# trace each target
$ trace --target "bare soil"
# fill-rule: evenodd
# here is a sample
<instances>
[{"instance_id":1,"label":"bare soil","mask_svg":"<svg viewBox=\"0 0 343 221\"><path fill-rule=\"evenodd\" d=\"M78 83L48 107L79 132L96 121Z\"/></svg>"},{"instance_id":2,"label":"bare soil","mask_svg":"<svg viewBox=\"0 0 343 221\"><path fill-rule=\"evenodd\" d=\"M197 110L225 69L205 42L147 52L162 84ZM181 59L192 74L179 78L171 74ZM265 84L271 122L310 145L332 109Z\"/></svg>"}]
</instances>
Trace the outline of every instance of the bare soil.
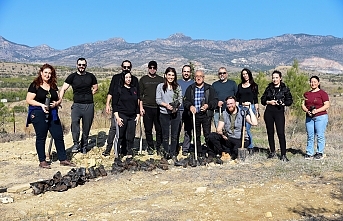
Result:
<instances>
[{"instance_id":1,"label":"bare soil","mask_svg":"<svg viewBox=\"0 0 343 221\"><path fill-rule=\"evenodd\" d=\"M119 174L112 175L110 171L114 156L104 157L100 153L105 149L103 144L101 147L95 147L85 155L79 153L74 155L72 159L79 167L86 167L91 166L90 162L95 161L97 165L103 164L108 172L108 176L91 180L84 185L62 192L48 192L38 195L33 195L31 189L17 193L0 193L1 197L13 197L14 203L0 204L0 220L343 220L343 214L343 187L342 183L343 177L341 163L342 153L334 148L329 148L327 156L321 161L305 161L299 151L287 152L291 162L284 163L277 159L267 160L265 151L262 147L259 152L252 156L248 156L245 162L226 161L223 165L215 165L181 168L170 165L168 170L139 171L135 172L125 171ZM71 168L60 166L58 161L53 162L51 170L39 168L34 138L30 138L20 141L0 143L0 188L9 188L37 181L41 179L50 179L58 171L65 175ZM67 147L71 146L71 135L67 134L65 138ZM151 156L142 156L143 160ZM97 134L100 130L92 132Z\"/></svg>"}]
</instances>

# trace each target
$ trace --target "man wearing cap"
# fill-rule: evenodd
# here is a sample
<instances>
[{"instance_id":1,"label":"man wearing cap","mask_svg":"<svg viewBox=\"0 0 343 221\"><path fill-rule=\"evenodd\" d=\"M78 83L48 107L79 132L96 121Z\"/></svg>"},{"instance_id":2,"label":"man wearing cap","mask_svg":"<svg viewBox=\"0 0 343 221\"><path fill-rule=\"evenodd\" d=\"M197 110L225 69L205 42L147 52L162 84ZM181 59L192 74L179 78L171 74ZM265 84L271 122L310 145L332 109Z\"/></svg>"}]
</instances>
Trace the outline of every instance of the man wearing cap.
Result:
<instances>
[{"instance_id":1,"label":"man wearing cap","mask_svg":"<svg viewBox=\"0 0 343 221\"><path fill-rule=\"evenodd\" d=\"M119 134L118 126L117 124L115 116L113 111L111 111L111 107L118 102L118 96L115 96L119 93L120 87L120 82L122 79L122 75L131 72L132 67L132 63L128 60L124 60L121 65L121 69L122 69L121 73L119 73L113 76L110 85L108 92L106 104L106 113L109 114L111 113L111 124L108 135L107 142L106 150L101 154L104 156L109 156L112 148L115 136L117 136L116 140L117 138L118 140ZM140 96L139 93L139 87L138 78L132 75L131 76L131 80L133 87L137 88L138 97ZM121 150L121 154L125 156L126 154L126 147L125 136L123 139ZM114 143L115 147L114 147L117 151L118 154L120 147L116 146L117 142ZM110 104L111 101L111 106Z\"/></svg>"},{"instance_id":2,"label":"man wearing cap","mask_svg":"<svg viewBox=\"0 0 343 221\"><path fill-rule=\"evenodd\" d=\"M218 71L218 76L219 80L213 83L212 86L216 92L218 97L218 102L214 115L214 121L215 127L217 127L219 119L219 115L220 115L219 111L223 112L226 107L225 106L225 99L229 96L235 96L237 92L237 85L235 81L231 80L228 79L228 75L227 71L225 67L220 67Z\"/></svg>"},{"instance_id":3,"label":"man wearing cap","mask_svg":"<svg viewBox=\"0 0 343 221\"><path fill-rule=\"evenodd\" d=\"M144 76L139 80L140 102L140 113L143 117L144 129L145 127L146 140L148 145L147 150L149 155L154 154L154 150L157 150L157 152L160 152L160 148L162 141L162 130L159 119L160 111L158 106L156 102L156 91L157 85L164 82L164 79L160 76L156 74L157 68L157 61L150 61L148 64L148 74ZM152 131L153 126L155 127L156 135L156 149L155 149L153 140Z\"/></svg>"}]
</instances>

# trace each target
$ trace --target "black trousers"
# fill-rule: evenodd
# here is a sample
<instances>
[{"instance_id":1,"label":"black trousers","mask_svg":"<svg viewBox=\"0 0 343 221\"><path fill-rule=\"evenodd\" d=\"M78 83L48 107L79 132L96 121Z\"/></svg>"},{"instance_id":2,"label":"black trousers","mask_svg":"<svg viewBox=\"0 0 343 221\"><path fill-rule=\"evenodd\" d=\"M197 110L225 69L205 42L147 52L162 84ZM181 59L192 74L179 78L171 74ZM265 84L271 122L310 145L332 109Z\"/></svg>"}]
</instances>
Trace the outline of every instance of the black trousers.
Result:
<instances>
[{"instance_id":1,"label":"black trousers","mask_svg":"<svg viewBox=\"0 0 343 221\"><path fill-rule=\"evenodd\" d=\"M180 111L181 118L182 118L179 125L177 141L180 143L180 135L182 127L183 124L184 130L184 140L182 146L182 150L183 152L187 152L189 151L192 137L192 128L193 130L192 121L192 115L191 117L188 113L188 111Z\"/></svg>"},{"instance_id":2,"label":"black trousers","mask_svg":"<svg viewBox=\"0 0 343 221\"><path fill-rule=\"evenodd\" d=\"M201 112L195 114L195 127L196 135L197 149L197 153L200 157L203 153L203 151L201 145L201 138L200 140L201 134L201 126L203 130L203 136L204 134L206 144L208 143L208 139L211 129L211 119L212 117L207 116L206 113ZM206 152L205 150L205 152L204 155Z\"/></svg>"},{"instance_id":3,"label":"black trousers","mask_svg":"<svg viewBox=\"0 0 343 221\"><path fill-rule=\"evenodd\" d=\"M212 156L213 157L219 154L220 155L224 152L228 153L230 154L232 159L236 159L238 155L238 148L241 148L242 143L241 139L234 138L230 138L230 136L226 141L220 134L213 132L209 135L208 150L208 156ZM249 139L245 139L244 142L244 148L248 147L249 143Z\"/></svg>"},{"instance_id":4,"label":"black trousers","mask_svg":"<svg viewBox=\"0 0 343 221\"><path fill-rule=\"evenodd\" d=\"M279 143L281 151L281 155L285 155L286 154L286 150L285 129L285 119L284 110L283 108L279 109L276 107L268 107L268 105L264 114L264 119L266 126L270 150L271 152L275 152L275 146L274 133L275 133L274 129L274 125L275 123L277 135L279 140Z\"/></svg>"},{"instance_id":5,"label":"black trousers","mask_svg":"<svg viewBox=\"0 0 343 221\"><path fill-rule=\"evenodd\" d=\"M120 154L127 155L133 155L134 141L136 129L136 120L135 122L136 115L129 116L122 113L119 113L119 117L123 119L123 124L119 129L119 133L118 146L117 146L119 155ZM126 144L122 143L126 141Z\"/></svg>"},{"instance_id":6,"label":"black trousers","mask_svg":"<svg viewBox=\"0 0 343 221\"><path fill-rule=\"evenodd\" d=\"M152 131L153 126L155 127L156 135L156 149L159 149L162 143L162 130L161 128L159 116L160 114L159 108L156 108L144 107L145 113L143 117L144 129L145 127L146 140L149 147L154 149L154 145Z\"/></svg>"}]
</instances>

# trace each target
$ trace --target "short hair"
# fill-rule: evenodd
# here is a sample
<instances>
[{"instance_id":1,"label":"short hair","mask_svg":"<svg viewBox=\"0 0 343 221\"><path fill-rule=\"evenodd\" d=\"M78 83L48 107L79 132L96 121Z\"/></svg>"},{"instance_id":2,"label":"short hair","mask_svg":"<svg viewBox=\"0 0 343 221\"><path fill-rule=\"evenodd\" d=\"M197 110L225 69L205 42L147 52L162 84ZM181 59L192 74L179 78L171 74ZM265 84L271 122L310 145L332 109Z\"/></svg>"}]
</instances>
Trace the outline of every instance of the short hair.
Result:
<instances>
[{"instance_id":1,"label":"short hair","mask_svg":"<svg viewBox=\"0 0 343 221\"><path fill-rule=\"evenodd\" d=\"M229 99L234 99L236 102L236 97L234 96L229 96L225 98L225 102Z\"/></svg>"},{"instance_id":2,"label":"short hair","mask_svg":"<svg viewBox=\"0 0 343 221\"><path fill-rule=\"evenodd\" d=\"M224 69L225 69L226 72L228 70L224 67L220 67L218 70L219 73L219 70Z\"/></svg>"},{"instance_id":3,"label":"short hair","mask_svg":"<svg viewBox=\"0 0 343 221\"><path fill-rule=\"evenodd\" d=\"M87 65L87 62L85 58L81 57L77 59L77 63L78 65L78 61L85 61Z\"/></svg>"},{"instance_id":4,"label":"short hair","mask_svg":"<svg viewBox=\"0 0 343 221\"><path fill-rule=\"evenodd\" d=\"M189 65L184 65L182 68L182 73L185 67L189 67L191 72L192 72L192 67Z\"/></svg>"},{"instance_id":5,"label":"short hair","mask_svg":"<svg viewBox=\"0 0 343 221\"><path fill-rule=\"evenodd\" d=\"M132 65L131 61L127 60L125 60L121 63L121 67L123 67L123 64L126 62L130 63L130 69L132 69Z\"/></svg>"}]
</instances>

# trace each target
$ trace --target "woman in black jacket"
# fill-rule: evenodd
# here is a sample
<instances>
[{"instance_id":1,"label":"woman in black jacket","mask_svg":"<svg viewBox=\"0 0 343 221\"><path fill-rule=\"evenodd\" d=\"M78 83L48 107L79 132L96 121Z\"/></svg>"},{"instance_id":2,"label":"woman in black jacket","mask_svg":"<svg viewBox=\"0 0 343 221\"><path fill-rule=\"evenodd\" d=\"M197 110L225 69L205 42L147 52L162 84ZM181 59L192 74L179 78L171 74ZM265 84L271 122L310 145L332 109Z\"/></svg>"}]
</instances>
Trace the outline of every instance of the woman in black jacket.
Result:
<instances>
[{"instance_id":1,"label":"woman in black jacket","mask_svg":"<svg viewBox=\"0 0 343 221\"><path fill-rule=\"evenodd\" d=\"M261 105L267 105L264 115L264 119L266 124L268 139L270 149L270 153L268 159L276 157L275 149L274 130L274 124L275 124L280 146L281 151L281 155L280 160L285 161L289 161L286 155L285 125L285 117L284 113L285 109L284 106L290 106L293 102L292 96L290 90L282 81L282 75L280 71L275 70L272 74L272 81L267 87L264 93L261 98Z\"/></svg>"},{"instance_id":2,"label":"woman in black jacket","mask_svg":"<svg viewBox=\"0 0 343 221\"><path fill-rule=\"evenodd\" d=\"M120 84L117 92L115 96L116 96L115 102L113 104L113 112L119 127L119 136L118 143L117 147L118 147L120 155L127 155L128 158L131 158L133 154L134 142L136 127L139 117L138 93L138 89L132 85L132 76L130 72L123 72L119 84ZM126 141L126 149L119 148L121 145L122 141Z\"/></svg>"}]
</instances>

